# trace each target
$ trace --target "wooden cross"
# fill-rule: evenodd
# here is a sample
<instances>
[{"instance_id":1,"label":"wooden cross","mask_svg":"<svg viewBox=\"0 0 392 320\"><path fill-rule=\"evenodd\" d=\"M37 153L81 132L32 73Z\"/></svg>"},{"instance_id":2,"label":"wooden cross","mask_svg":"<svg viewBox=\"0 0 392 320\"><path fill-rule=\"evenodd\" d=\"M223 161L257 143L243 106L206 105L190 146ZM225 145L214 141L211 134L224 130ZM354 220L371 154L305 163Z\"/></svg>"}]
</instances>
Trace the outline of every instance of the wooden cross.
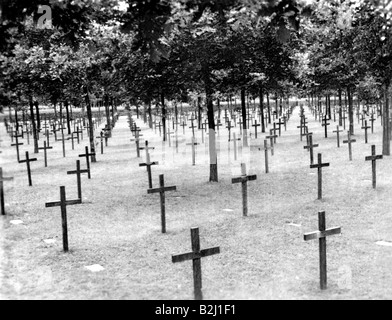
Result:
<instances>
[{"instance_id":1,"label":"wooden cross","mask_svg":"<svg viewBox=\"0 0 392 320\"><path fill-rule=\"evenodd\" d=\"M75 132L73 132L72 134L71 132L71 137L68 137L67 140L71 140L72 146L72 150L74 150L74 140L77 139L79 139L75 136L74 135Z\"/></svg>"},{"instance_id":2,"label":"wooden cross","mask_svg":"<svg viewBox=\"0 0 392 320\"><path fill-rule=\"evenodd\" d=\"M372 113L371 118L369 121L371 122L371 133L374 133L374 122L376 119L374 117L374 113Z\"/></svg>"},{"instance_id":3,"label":"wooden cross","mask_svg":"<svg viewBox=\"0 0 392 320\"><path fill-rule=\"evenodd\" d=\"M146 154L146 160L147 158L148 153L149 155L149 150L155 150L155 148L153 147L149 147L149 142L147 141L145 141L145 147L141 147L138 149L143 150L145 150Z\"/></svg>"},{"instance_id":4,"label":"wooden cross","mask_svg":"<svg viewBox=\"0 0 392 320\"><path fill-rule=\"evenodd\" d=\"M318 213L319 230L311 233L304 234L304 240L307 241L317 239L319 239L319 255L320 259L319 263L320 267L320 289L324 291L327 287L327 265L326 242L326 237L333 235L341 234L341 227L335 227L330 229L326 229L326 225L325 212L323 211Z\"/></svg>"},{"instance_id":5,"label":"wooden cross","mask_svg":"<svg viewBox=\"0 0 392 320\"><path fill-rule=\"evenodd\" d=\"M100 139L101 150L101 154L104 154L103 140L104 136L104 132L102 131L101 130L100 136L95 138Z\"/></svg>"},{"instance_id":6,"label":"wooden cross","mask_svg":"<svg viewBox=\"0 0 392 320\"><path fill-rule=\"evenodd\" d=\"M90 161L90 157L97 155L94 153L89 153L89 148L87 145L85 148L85 154L80 154L79 157L85 157L86 159L87 168L88 172L88 179L91 179Z\"/></svg>"},{"instance_id":7,"label":"wooden cross","mask_svg":"<svg viewBox=\"0 0 392 320\"><path fill-rule=\"evenodd\" d=\"M271 150L271 154L273 157L274 153L274 139L278 138L277 137L276 133L274 136L272 133L273 129L270 129L270 135L265 137L268 139L270 139Z\"/></svg>"},{"instance_id":8,"label":"wooden cross","mask_svg":"<svg viewBox=\"0 0 392 320\"><path fill-rule=\"evenodd\" d=\"M274 144L276 144L276 138L278 137L276 133L276 131L278 131L277 127L276 129L276 124L274 121L273 125L273 129L270 129L270 133L271 132L273 131L274 137Z\"/></svg>"},{"instance_id":9,"label":"wooden cross","mask_svg":"<svg viewBox=\"0 0 392 320\"><path fill-rule=\"evenodd\" d=\"M201 262L201 258L202 258L218 254L220 253L220 248L218 247L201 250L200 245L199 228L191 228L191 234L192 252L184 254L178 255L172 255L172 262L177 263L192 260L193 264L194 293L195 300L203 300L202 289L202 279Z\"/></svg>"},{"instance_id":10,"label":"wooden cross","mask_svg":"<svg viewBox=\"0 0 392 320\"><path fill-rule=\"evenodd\" d=\"M236 133L233 133L233 137L234 149L234 160L237 161L237 141L241 141L241 138L237 138L236 135Z\"/></svg>"},{"instance_id":11,"label":"wooden cross","mask_svg":"<svg viewBox=\"0 0 392 320\"><path fill-rule=\"evenodd\" d=\"M241 183L242 185L242 189L243 207L243 216L247 216L248 214L247 192L247 182L257 180L257 175L248 176L246 172L246 164L242 163L241 166L242 176L237 178L233 178L232 180L232 184Z\"/></svg>"},{"instance_id":12,"label":"wooden cross","mask_svg":"<svg viewBox=\"0 0 392 320\"><path fill-rule=\"evenodd\" d=\"M4 187L3 182L7 181L11 181L15 178L11 177L4 177L3 174L3 170L1 166L0 169L0 195L1 211L1 215L5 215L5 208L4 191Z\"/></svg>"},{"instance_id":13,"label":"wooden cross","mask_svg":"<svg viewBox=\"0 0 392 320\"><path fill-rule=\"evenodd\" d=\"M193 130L197 127L195 126L194 125L194 119L191 119L191 123L192 123L191 127L188 127L192 129L192 134L194 138L195 136L195 130Z\"/></svg>"},{"instance_id":14,"label":"wooden cross","mask_svg":"<svg viewBox=\"0 0 392 320\"><path fill-rule=\"evenodd\" d=\"M272 149L270 148L272 147L268 147L268 140L264 140L264 149L263 149L265 153L265 172L268 173L269 173L268 154L268 150ZM261 149L262 148L258 149L261 150Z\"/></svg>"},{"instance_id":15,"label":"wooden cross","mask_svg":"<svg viewBox=\"0 0 392 320\"><path fill-rule=\"evenodd\" d=\"M336 126L337 129L334 131L332 132L335 133L337 134L337 147L340 148L340 132L343 132L343 130L339 130L339 125Z\"/></svg>"},{"instance_id":16,"label":"wooden cross","mask_svg":"<svg viewBox=\"0 0 392 320\"><path fill-rule=\"evenodd\" d=\"M173 191L177 190L176 186L166 187L165 188L164 181L164 175L160 175L159 178L160 184L160 188L152 189L148 189L148 194L160 193L161 207L161 225L162 233L166 233L166 225L165 206L165 192Z\"/></svg>"},{"instance_id":17,"label":"wooden cross","mask_svg":"<svg viewBox=\"0 0 392 320\"><path fill-rule=\"evenodd\" d=\"M323 121L322 127L323 126L325 129L325 138L328 138L328 132L327 128L329 124L330 126L330 123L328 123L327 116L326 114L323 118L322 122Z\"/></svg>"},{"instance_id":18,"label":"wooden cross","mask_svg":"<svg viewBox=\"0 0 392 320\"><path fill-rule=\"evenodd\" d=\"M367 145L368 141L368 129L372 128L371 127L367 125L367 120L365 120L365 125L361 128L365 130L365 142Z\"/></svg>"},{"instance_id":19,"label":"wooden cross","mask_svg":"<svg viewBox=\"0 0 392 320\"><path fill-rule=\"evenodd\" d=\"M195 159L196 155L195 146L199 145L196 141L195 137L192 137L192 143L188 143L187 145L191 145L192 147L192 165L195 166Z\"/></svg>"},{"instance_id":20,"label":"wooden cross","mask_svg":"<svg viewBox=\"0 0 392 320\"><path fill-rule=\"evenodd\" d=\"M281 119L278 120L280 121L275 124L279 125L279 130L278 128L279 132L279 138L281 135L281 126L284 125L285 125L286 128L286 122L285 121L283 122L282 123Z\"/></svg>"},{"instance_id":21,"label":"wooden cross","mask_svg":"<svg viewBox=\"0 0 392 320\"><path fill-rule=\"evenodd\" d=\"M17 157L17 161L20 162L20 155L19 146L23 145L23 143L19 143L18 138L22 136L19 135L17 134L12 137L15 137L15 143L13 144L11 144L11 146L15 146L16 147Z\"/></svg>"},{"instance_id":22,"label":"wooden cross","mask_svg":"<svg viewBox=\"0 0 392 320\"><path fill-rule=\"evenodd\" d=\"M300 139L302 142L302 138L303 130L306 125L306 123L304 117L301 117L301 119L300 126L298 126L296 127L300 129Z\"/></svg>"},{"instance_id":23,"label":"wooden cross","mask_svg":"<svg viewBox=\"0 0 392 320\"><path fill-rule=\"evenodd\" d=\"M346 121L345 120L347 119L347 115L346 117L345 113L343 109L343 117L342 115L343 123L343 128L345 131L346 127Z\"/></svg>"},{"instance_id":24,"label":"wooden cross","mask_svg":"<svg viewBox=\"0 0 392 320\"><path fill-rule=\"evenodd\" d=\"M47 128L44 134L46 137L47 145L49 148L50 144L50 139L49 139L51 134Z\"/></svg>"},{"instance_id":25,"label":"wooden cross","mask_svg":"<svg viewBox=\"0 0 392 320\"><path fill-rule=\"evenodd\" d=\"M136 145L137 157L138 158L140 158L140 139L139 134L137 131L135 138L136 139L133 139L129 140L133 142L134 141Z\"/></svg>"},{"instance_id":26,"label":"wooden cross","mask_svg":"<svg viewBox=\"0 0 392 320\"><path fill-rule=\"evenodd\" d=\"M241 117L239 121L239 122L236 123L240 125L240 134L242 134L242 127L243 123Z\"/></svg>"},{"instance_id":27,"label":"wooden cross","mask_svg":"<svg viewBox=\"0 0 392 320\"><path fill-rule=\"evenodd\" d=\"M318 155L318 164L311 164L310 166L311 170L313 168L317 168L318 170L318 199L322 199L322 168L324 167L328 167L331 165L328 163L322 163L322 155L320 152Z\"/></svg>"},{"instance_id":28,"label":"wooden cross","mask_svg":"<svg viewBox=\"0 0 392 320\"><path fill-rule=\"evenodd\" d=\"M77 134L77 141L79 145L80 143L80 139L83 140L83 130L80 129L78 125L76 128L76 130L77 131L73 132Z\"/></svg>"},{"instance_id":29,"label":"wooden cross","mask_svg":"<svg viewBox=\"0 0 392 320\"><path fill-rule=\"evenodd\" d=\"M376 155L376 146L374 145L373 144L371 148L372 150L372 155L365 158L365 161L372 161L372 183L374 190L376 187L376 160L384 159L382 155Z\"/></svg>"},{"instance_id":30,"label":"wooden cross","mask_svg":"<svg viewBox=\"0 0 392 320\"><path fill-rule=\"evenodd\" d=\"M254 127L255 127L255 139L257 139L257 127L262 126L259 124L257 124L257 120L255 120L254 125L251 126Z\"/></svg>"},{"instance_id":31,"label":"wooden cross","mask_svg":"<svg viewBox=\"0 0 392 320\"><path fill-rule=\"evenodd\" d=\"M308 129L308 127L306 126L304 127L304 131L302 135L302 136L306 136L306 142L308 146L309 144L309 136L313 134L313 132L309 132Z\"/></svg>"},{"instance_id":32,"label":"wooden cross","mask_svg":"<svg viewBox=\"0 0 392 320\"><path fill-rule=\"evenodd\" d=\"M111 129L107 126L109 125L105 125L105 126L106 127L101 130L104 131L105 135L105 147L109 146L108 145L108 138L109 138L111 134Z\"/></svg>"},{"instance_id":33,"label":"wooden cross","mask_svg":"<svg viewBox=\"0 0 392 320\"><path fill-rule=\"evenodd\" d=\"M85 173L89 173L89 169L83 170L81 170L80 160L77 160L76 163L76 171L68 171L67 174L70 175L74 175L74 173L77 177L78 199L82 200L82 196L81 179L81 174Z\"/></svg>"},{"instance_id":34,"label":"wooden cross","mask_svg":"<svg viewBox=\"0 0 392 320\"><path fill-rule=\"evenodd\" d=\"M62 226L63 240L63 246L64 252L68 252L69 251L68 244L68 238L67 217L67 212L66 207L70 205L75 205L80 204L82 203L81 199L75 200L66 200L66 194L65 187L61 185L60 190L60 202L56 202L46 203L46 208L57 207L61 207Z\"/></svg>"},{"instance_id":35,"label":"wooden cross","mask_svg":"<svg viewBox=\"0 0 392 320\"><path fill-rule=\"evenodd\" d=\"M217 124L215 126L217 127L218 133L219 135L219 127L223 125L221 124L220 120L218 120Z\"/></svg>"},{"instance_id":36,"label":"wooden cross","mask_svg":"<svg viewBox=\"0 0 392 320\"><path fill-rule=\"evenodd\" d=\"M53 149L53 147L51 147L47 146L47 143L48 142L44 141L44 147L37 148L40 150L44 150L44 159L45 167L47 167L47 150Z\"/></svg>"},{"instance_id":37,"label":"wooden cross","mask_svg":"<svg viewBox=\"0 0 392 320\"><path fill-rule=\"evenodd\" d=\"M184 120L180 126L183 127L183 133L185 136L185 128L187 125Z\"/></svg>"},{"instance_id":38,"label":"wooden cross","mask_svg":"<svg viewBox=\"0 0 392 320\"><path fill-rule=\"evenodd\" d=\"M360 118L361 122L361 125L363 128L364 124L364 120L367 118L363 116L365 115L363 114L361 114L361 120Z\"/></svg>"},{"instance_id":39,"label":"wooden cross","mask_svg":"<svg viewBox=\"0 0 392 320\"><path fill-rule=\"evenodd\" d=\"M20 160L19 163L26 163L28 176L29 186L32 186L31 170L30 166L30 162L34 162L38 160L35 158L30 159L29 157L29 153L30 152L26 151L26 156L25 154L26 159L24 160Z\"/></svg>"},{"instance_id":40,"label":"wooden cross","mask_svg":"<svg viewBox=\"0 0 392 320\"><path fill-rule=\"evenodd\" d=\"M147 167L148 176L149 188L151 189L153 188L152 183L152 179L151 166L160 164L158 163L160 162L151 162L150 159L150 155L148 151L146 151L146 163L139 164L139 167Z\"/></svg>"},{"instance_id":41,"label":"wooden cross","mask_svg":"<svg viewBox=\"0 0 392 320\"><path fill-rule=\"evenodd\" d=\"M282 118L284 122L285 130L286 132L287 130L287 122L288 118L285 114Z\"/></svg>"},{"instance_id":42,"label":"wooden cross","mask_svg":"<svg viewBox=\"0 0 392 320\"><path fill-rule=\"evenodd\" d=\"M229 140L228 140L230 143L231 135L231 129L235 127L231 125L231 121L228 121L228 126L226 127L229 131Z\"/></svg>"},{"instance_id":43,"label":"wooden cross","mask_svg":"<svg viewBox=\"0 0 392 320\"><path fill-rule=\"evenodd\" d=\"M349 160L352 161L352 143L355 143L356 141L355 139L351 139L351 134L349 130L348 132L348 139L343 141L344 145L345 144L347 143L349 146Z\"/></svg>"}]
</instances>

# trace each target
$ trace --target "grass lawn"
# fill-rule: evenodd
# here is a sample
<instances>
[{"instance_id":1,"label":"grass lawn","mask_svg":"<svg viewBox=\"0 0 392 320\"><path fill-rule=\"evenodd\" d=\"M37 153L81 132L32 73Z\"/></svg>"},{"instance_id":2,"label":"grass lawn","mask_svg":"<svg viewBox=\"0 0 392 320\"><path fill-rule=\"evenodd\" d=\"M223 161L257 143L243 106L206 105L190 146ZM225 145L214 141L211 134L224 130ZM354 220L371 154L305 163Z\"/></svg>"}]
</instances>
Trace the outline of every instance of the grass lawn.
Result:
<instances>
[{"instance_id":1,"label":"grass lawn","mask_svg":"<svg viewBox=\"0 0 392 320\"><path fill-rule=\"evenodd\" d=\"M68 199L77 199L76 177L65 173L76 168L75 162L88 143L87 136L72 152L71 142L67 142L67 157L63 159L61 142L51 142L55 149L48 151L48 168L44 168L43 153L35 155L39 161L31 164L33 187L28 187L26 164L17 164L15 149L2 123L0 127L1 143L1 164L5 176L14 176L14 181L5 183L6 216L0 218L0 299L193 299L192 262L173 264L170 256L191 251L190 227L200 227L201 249L220 246L221 254L202 259L204 299L392 299L390 266L392 262L392 247L377 245L378 241L392 242L392 169L390 156L377 161L377 190L372 189L371 162L365 162L365 156L371 155L371 145L375 143L377 154L382 152L382 129L379 117L375 123L375 133L369 135L369 143L365 144L364 133L355 117L355 139L352 163L348 159L348 148L346 144L337 149L335 131L337 123L331 122L328 139L324 138L324 129L305 108L314 143L321 145L315 151L315 161L319 151L331 167L323 168L323 200L317 200L317 169L309 168L309 153L303 149L305 142L299 140L299 108L296 108L282 136L278 138L274 156L269 158L270 174L264 172L264 152L254 146L263 145L264 134L259 133L257 140L251 139L252 148L240 148L238 160L234 161L233 142L228 143L227 130L221 127L218 137L219 183L209 183L209 167L208 146L201 143L201 132L197 132L196 166L192 166L191 129L178 128L178 149L172 136L171 145L163 143L158 131L149 129L140 119L136 121L144 137L155 150L151 151L151 161L159 161L159 165L152 167L154 188L158 186L158 174L164 174L166 186L177 185L177 191L166 193L167 234L161 234L159 194L149 195L146 169L138 166L145 161L145 151L141 152L142 158L137 159L126 116L121 116L102 156L98 145L97 163L92 164L92 179L82 176L83 204L67 207L70 253L63 254L60 208L45 208L45 203L60 200L59 187L65 185ZM304 242L302 234L318 230L318 211L326 211L327 228L341 226L343 233L327 238L328 290L319 291L319 264L318 241ZM249 217L242 217L241 185L231 183L231 179L240 175L241 162L246 162L249 174L257 174L257 180L248 183ZM33 156L33 147L24 139L20 158L27 150ZM100 264L105 270L93 273L84 267ZM22 224L12 224L16 220L22 220ZM238 125L232 132L240 133Z\"/></svg>"}]
</instances>

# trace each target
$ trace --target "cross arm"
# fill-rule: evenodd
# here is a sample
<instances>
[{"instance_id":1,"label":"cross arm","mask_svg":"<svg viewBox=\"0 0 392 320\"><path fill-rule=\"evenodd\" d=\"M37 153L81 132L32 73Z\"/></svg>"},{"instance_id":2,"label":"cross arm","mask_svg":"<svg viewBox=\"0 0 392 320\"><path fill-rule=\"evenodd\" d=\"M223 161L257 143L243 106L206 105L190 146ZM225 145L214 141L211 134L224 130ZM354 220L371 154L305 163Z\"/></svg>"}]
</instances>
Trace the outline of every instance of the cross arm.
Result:
<instances>
[{"instance_id":1,"label":"cross arm","mask_svg":"<svg viewBox=\"0 0 392 320\"><path fill-rule=\"evenodd\" d=\"M79 174L87 173L90 171L86 169L85 170L75 171L68 171L67 173L68 175L75 174L81 173Z\"/></svg>"},{"instance_id":2,"label":"cross arm","mask_svg":"<svg viewBox=\"0 0 392 320\"><path fill-rule=\"evenodd\" d=\"M218 254L220 253L220 247L214 247L216 248L211 248L202 250L199 252L192 252L184 254L178 255L173 255L172 258L172 262L174 263L183 262L189 260L198 259Z\"/></svg>"},{"instance_id":3,"label":"cross arm","mask_svg":"<svg viewBox=\"0 0 392 320\"><path fill-rule=\"evenodd\" d=\"M376 156L369 156L364 159L367 161L371 161L376 160L383 159L383 156L382 155L378 155Z\"/></svg>"},{"instance_id":4,"label":"cross arm","mask_svg":"<svg viewBox=\"0 0 392 320\"><path fill-rule=\"evenodd\" d=\"M318 164L310 165L310 168L319 168L324 167L328 167L331 165L328 163L324 163L326 164Z\"/></svg>"},{"instance_id":5,"label":"cross arm","mask_svg":"<svg viewBox=\"0 0 392 320\"><path fill-rule=\"evenodd\" d=\"M324 238L328 236L340 234L341 232L341 227L333 227L335 228L331 228L324 231L318 231L304 234L304 240L307 241L317 239Z\"/></svg>"},{"instance_id":6,"label":"cross arm","mask_svg":"<svg viewBox=\"0 0 392 320\"><path fill-rule=\"evenodd\" d=\"M143 163L139 164L139 167L143 167L155 165L159 165L159 162L153 162L149 163Z\"/></svg>"}]
</instances>

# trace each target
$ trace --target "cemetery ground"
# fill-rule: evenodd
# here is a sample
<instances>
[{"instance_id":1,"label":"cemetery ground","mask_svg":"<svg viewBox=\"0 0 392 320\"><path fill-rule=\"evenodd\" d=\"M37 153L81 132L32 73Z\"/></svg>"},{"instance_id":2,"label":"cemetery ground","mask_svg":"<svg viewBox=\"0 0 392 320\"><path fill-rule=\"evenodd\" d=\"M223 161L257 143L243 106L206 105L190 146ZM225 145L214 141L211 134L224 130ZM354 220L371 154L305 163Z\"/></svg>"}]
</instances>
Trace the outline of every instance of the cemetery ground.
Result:
<instances>
[{"instance_id":1,"label":"cemetery ground","mask_svg":"<svg viewBox=\"0 0 392 320\"><path fill-rule=\"evenodd\" d=\"M364 161L371 153L371 145L376 145L376 154L381 154L382 130L379 117L366 145L363 132L355 119L355 138L357 142L353 144L353 161L349 162L347 144L336 147L336 122L330 121L327 140L320 122L305 108L314 143L321 145L315 151L315 160L318 152L331 167L323 168L323 200L317 200L317 170L309 168L309 154L299 136L299 108L295 108L287 126L275 144L274 157L269 153L269 173L265 174L264 153L254 146L263 146L266 134L258 133L258 139L250 138L251 149L239 148L238 161L234 160L233 144L228 142L227 130L221 128L217 136L219 183L208 183L209 167L208 146L201 143L201 130L197 131L196 165L192 167L191 140L191 129L178 128L178 153L174 141L163 143L159 133L147 127L140 119L136 120L143 136L155 150L151 150L151 160L160 164L152 167L154 188L158 187L159 174L165 174L165 186L177 186L177 191L166 193L166 212L167 234L161 234L159 194L147 194L148 186L146 169L138 166L145 161L145 151L138 159L126 116L121 116L102 155L97 144L97 163L91 164L91 180L82 174L82 204L67 207L70 252L63 253L60 208L45 208L45 203L59 200L59 186L65 186L68 200L77 198L76 177L66 172L75 169L76 159L85 167L85 158L78 158L88 143L87 136L71 151L71 142L67 141L67 156L63 159L61 142L50 142L54 149L48 151L48 168L44 167L43 152L34 155L39 161L31 163L33 186L29 188L25 164L17 164L15 150L3 124L0 125L3 175L15 179L5 183L6 216L0 218L0 299L193 299L192 262L172 264L172 255L191 251L190 228L199 226L201 249L220 246L220 254L202 259L203 294L205 299L231 300L244 299L390 299L392 295L390 266L392 261L392 247L377 245L378 241L392 242L392 197L392 169L390 156L377 161L377 189L372 188L371 163ZM325 211L327 228L340 226L343 233L327 238L328 290L321 291L319 287L319 258L318 241L304 242L304 234L318 229L318 211ZM248 182L248 218L242 215L241 187L230 180L241 175L241 162L247 163L248 174L257 174L257 180ZM21 158L27 150L33 158L33 146L24 139L21 148ZM105 269L94 273L84 267L99 264ZM232 130L239 133L239 125ZM348 137L345 131L341 139ZM19 219L21 224L12 224Z\"/></svg>"}]
</instances>

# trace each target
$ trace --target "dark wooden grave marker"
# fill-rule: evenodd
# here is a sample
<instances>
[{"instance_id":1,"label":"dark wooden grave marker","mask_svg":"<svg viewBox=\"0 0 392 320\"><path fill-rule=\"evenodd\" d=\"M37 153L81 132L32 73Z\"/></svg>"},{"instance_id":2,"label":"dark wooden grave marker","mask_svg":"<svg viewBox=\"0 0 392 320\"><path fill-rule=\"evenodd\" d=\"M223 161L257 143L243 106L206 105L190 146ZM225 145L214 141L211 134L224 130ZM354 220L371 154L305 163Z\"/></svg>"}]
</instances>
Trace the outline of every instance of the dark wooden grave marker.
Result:
<instances>
[{"instance_id":1,"label":"dark wooden grave marker","mask_svg":"<svg viewBox=\"0 0 392 320\"><path fill-rule=\"evenodd\" d=\"M94 153L89 153L89 148L87 145L85 148L85 154L80 154L79 157L84 157L86 158L86 162L88 173L88 179L91 179L91 175L90 162L90 157L97 155Z\"/></svg>"},{"instance_id":2,"label":"dark wooden grave marker","mask_svg":"<svg viewBox=\"0 0 392 320\"><path fill-rule=\"evenodd\" d=\"M202 279L201 262L201 258L202 258L218 254L220 253L220 248L218 247L201 250L200 245L199 228L191 228L191 234L192 252L184 254L178 255L172 255L172 262L177 263L192 260L193 264L194 293L195 300L203 300L202 289Z\"/></svg>"},{"instance_id":3,"label":"dark wooden grave marker","mask_svg":"<svg viewBox=\"0 0 392 320\"><path fill-rule=\"evenodd\" d=\"M20 160L19 163L26 163L27 168L27 172L28 176L29 186L32 186L32 182L31 171L30 162L34 162L38 160L35 158L30 159L29 157L29 153L30 152L26 151L26 156L25 154L26 159L24 160Z\"/></svg>"},{"instance_id":4,"label":"dark wooden grave marker","mask_svg":"<svg viewBox=\"0 0 392 320\"><path fill-rule=\"evenodd\" d=\"M367 125L367 120L363 121L365 122L365 125L360 128L365 130L365 142L367 145L368 141L368 129L372 128L371 127Z\"/></svg>"},{"instance_id":5,"label":"dark wooden grave marker","mask_svg":"<svg viewBox=\"0 0 392 320\"><path fill-rule=\"evenodd\" d=\"M77 160L76 163L76 170L74 171L68 171L67 174L70 175L74 175L74 173L77 177L77 181L78 197L81 201L82 199L82 195L81 178L81 174L88 173L89 173L89 169L81 170L80 160Z\"/></svg>"},{"instance_id":6,"label":"dark wooden grave marker","mask_svg":"<svg viewBox=\"0 0 392 320\"><path fill-rule=\"evenodd\" d=\"M316 168L318 169L318 199L322 199L322 168L324 167L328 167L331 165L328 163L322 163L322 155L320 152L318 155L318 163L316 164L310 165L310 167L311 169Z\"/></svg>"},{"instance_id":7,"label":"dark wooden grave marker","mask_svg":"<svg viewBox=\"0 0 392 320\"><path fill-rule=\"evenodd\" d=\"M340 132L343 132L343 130L339 130L339 126L337 124L336 128L337 129L332 132L337 134L337 147L340 148Z\"/></svg>"},{"instance_id":8,"label":"dark wooden grave marker","mask_svg":"<svg viewBox=\"0 0 392 320\"><path fill-rule=\"evenodd\" d=\"M326 242L326 237L333 235L341 234L341 227L335 227L330 229L326 229L326 225L325 212L323 211L318 213L319 226L319 230L311 233L304 234L304 240L307 241L312 240L319 239L319 255L320 259L319 263L320 267L320 289L324 291L327 287L327 265Z\"/></svg>"},{"instance_id":9,"label":"dark wooden grave marker","mask_svg":"<svg viewBox=\"0 0 392 320\"><path fill-rule=\"evenodd\" d=\"M151 189L153 188L152 181L152 177L151 166L157 165L160 163L158 162L151 162L150 159L150 155L148 151L146 151L146 163L143 163L139 164L139 167L147 167L148 176L149 188Z\"/></svg>"},{"instance_id":10,"label":"dark wooden grave marker","mask_svg":"<svg viewBox=\"0 0 392 320\"><path fill-rule=\"evenodd\" d=\"M48 142L44 141L44 147L37 148L40 150L44 150L44 159L45 167L47 167L48 166L47 161L47 150L53 149L53 147L49 146L47 146L47 143Z\"/></svg>"},{"instance_id":11,"label":"dark wooden grave marker","mask_svg":"<svg viewBox=\"0 0 392 320\"><path fill-rule=\"evenodd\" d=\"M46 208L57 207L61 207L62 226L63 242L63 248L64 252L68 252L69 250L68 241L68 237L67 216L67 209L66 211L67 206L80 204L82 203L81 199L75 200L66 200L66 194L65 187L61 185L60 190L60 202L56 202L46 203Z\"/></svg>"},{"instance_id":12,"label":"dark wooden grave marker","mask_svg":"<svg viewBox=\"0 0 392 320\"><path fill-rule=\"evenodd\" d=\"M158 193L160 194L161 210L161 227L162 233L166 233L166 225L165 204L165 192L176 191L177 187L176 186L166 187L165 188L164 179L164 175L160 175L159 177L160 187L161 188L151 189L148 190L148 194L153 194Z\"/></svg>"},{"instance_id":13,"label":"dark wooden grave marker","mask_svg":"<svg viewBox=\"0 0 392 320\"><path fill-rule=\"evenodd\" d=\"M241 165L242 176L237 178L233 178L232 180L232 184L242 183L242 189L243 207L243 216L247 216L248 214L248 209L247 182L257 180L257 175L254 175L248 176L246 172L246 166L243 162Z\"/></svg>"},{"instance_id":14,"label":"dark wooden grave marker","mask_svg":"<svg viewBox=\"0 0 392 320\"><path fill-rule=\"evenodd\" d=\"M383 159L383 155L376 155L376 146L374 145L373 144L371 148L372 152L372 155L365 158L365 161L372 161L372 185L375 190L376 187L376 161L382 159Z\"/></svg>"}]
</instances>

